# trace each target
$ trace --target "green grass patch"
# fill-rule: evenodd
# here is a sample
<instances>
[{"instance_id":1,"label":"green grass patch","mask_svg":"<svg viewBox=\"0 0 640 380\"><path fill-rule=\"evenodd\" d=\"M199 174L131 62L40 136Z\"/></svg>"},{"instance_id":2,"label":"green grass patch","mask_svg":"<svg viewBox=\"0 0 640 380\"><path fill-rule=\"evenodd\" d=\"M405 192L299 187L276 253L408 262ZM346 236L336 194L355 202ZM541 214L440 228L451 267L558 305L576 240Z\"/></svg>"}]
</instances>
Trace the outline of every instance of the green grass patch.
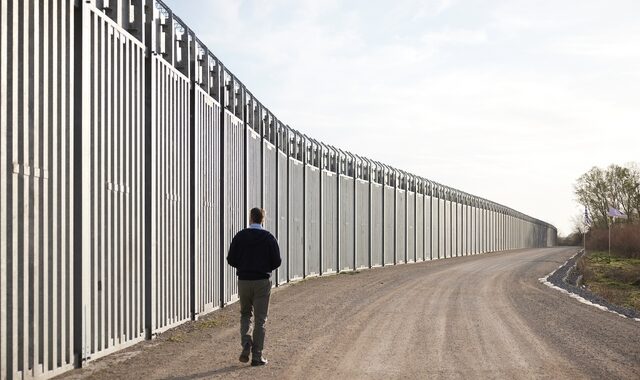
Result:
<instances>
[{"instance_id":1,"label":"green grass patch","mask_svg":"<svg viewBox=\"0 0 640 380\"><path fill-rule=\"evenodd\" d=\"M610 255L606 252L597 251L589 253L580 260L577 267L579 271L583 276L583 282L589 290L614 304L633 309L640 310L640 259L619 256L614 253Z\"/></svg>"},{"instance_id":2,"label":"green grass patch","mask_svg":"<svg viewBox=\"0 0 640 380\"><path fill-rule=\"evenodd\" d=\"M173 343L183 343L185 340L185 335L181 333L175 333L166 340Z\"/></svg>"},{"instance_id":3,"label":"green grass patch","mask_svg":"<svg viewBox=\"0 0 640 380\"><path fill-rule=\"evenodd\" d=\"M196 329L201 330L211 329L225 325L229 322L229 319L225 316L217 316L213 318L200 320L196 322Z\"/></svg>"}]
</instances>

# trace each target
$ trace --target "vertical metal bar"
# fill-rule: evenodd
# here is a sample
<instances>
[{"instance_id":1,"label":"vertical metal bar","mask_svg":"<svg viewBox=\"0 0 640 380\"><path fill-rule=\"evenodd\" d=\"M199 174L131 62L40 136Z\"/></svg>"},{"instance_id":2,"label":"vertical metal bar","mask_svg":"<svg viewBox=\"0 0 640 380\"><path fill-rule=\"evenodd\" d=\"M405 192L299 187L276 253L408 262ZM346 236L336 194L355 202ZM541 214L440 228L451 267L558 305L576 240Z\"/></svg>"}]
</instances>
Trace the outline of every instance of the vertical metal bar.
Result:
<instances>
[{"instance_id":1,"label":"vertical metal bar","mask_svg":"<svg viewBox=\"0 0 640 380\"><path fill-rule=\"evenodd\" d=\"M324 275L324 267L323 263L324 255L324 199L324 171L325 167L324 160L324 147L320 145L319 150L319 194L319 214L318 212L319 223L319 275Z\"/></svg>"},{"instance_id":2,"label":"vertical metal bar","mask_svg":"<svg viewBox=\"0 0 640 380\"><path fill-rule=\"evenodd\" d=\"M124 177L123 172L124 157L123 156L125 144L123 123L124 115L126 111L123 107L123 98L126 96L124 87L123 78L125 71L123 65L123 39L118 37L116 46L117 56L116 66L118 70L118 118L116 152L116 160L117 168L115 179L118 186L118 191L116 192L117 212L117 223L116 230L118 253L117 251L118 279L118 310L116 334L116 345L122 340L124 309L124 298L123 289L125 285L124 278L124 268L123 264L124 258L124 242L123 229L124 215L123 204L124 198L122 189Z\"/></svg>"},{"instance_id":3,"label":"vertical metal bar","mask_svg":"<svg viewBox=\"0 0 640 380\"><path fill-rule=\"evenodd\" d=\"M33 377L39 375L42 371L39 367L39 305L40 255L43 247L42 234L40 227L42 220L42 198L46 193L43 171L44 167L41 152L42 146L47 144L39 140L42 129L40 122L40 105L39 98L43 90L39 88L40 82L40 62L39 55L41 47L39 43L39 29L40 23L39 10L34 8L33 17L33 28L32 32L33 44L32 48L33 54L33 79L32 83L33 89L29 91L33 106L32 122L33 136L33 150L34 180L33 197L34 201L33 234L30 238L33 245L33 254L32 265L33 269L32 284L33 289L30 293L30 306L33 310L32 325L30 333L32 340L32 348L29 353L29 360ZM68 124L65 129L65 135L69 132Z\"/></svg>"},{"instance_id":4,"label":"vertical metal bar","mask_svg":"<svg viewBox=\"0 0 640 380\"><path fill-rule=\"evenodd\" d=\"M16 82L19 78L18 75L19 47L18 43L12 42L13 50L11 56L13 60L12 65L13 72L9 74L11 78L11 92L10 99L12 99L11 122L7 123L12 126L12 153L11 162L23 162L19 156L18 137L20 132L17 127L19 118L18 112L18 108L15 104L18 100L18 86ZM18 331L16 322L18 318L18 298L16 294L11 297L12 309L11 323L12 338L8 345L12 350L11 363L9 368L10 378L17 372L18 366ZM19 249L18 242L18 233L20 225L22 221L18 209L19 205L18 200L19 183L20 179L14 172L12 175L12 188L11 192L12 204L12 209L11 221L18 221L17 226L12 226L12 240L11 247L15 250ZM12 7L13 11L12 30L12 37L18 39L18 27L22 22L18 16L18 0L13 0ZM18 260L12 251L11 256L12 267L11 270L11 288L15 291L18 287ZM25 170L24 166L18 169Z\"/></svg>"},{"instance_id":5,"label":"vertical metal bar","mask_svg":"<svg viewBox=\"0 0 640 380\"><path fill-rule=\"evenodd\" d=\"M368 220L368 252L369 268L373 267L373 260L372 256L373 244L372 238L373 232L372 207L373 203L373 190L372 188L373 184L373 180L372 165L369 161L367 165L368 175L368 193L369 201L367 206L368 210L367 214Z\"/></svg>"},{"instance_id":6,"label":"vertical metal bar","mask_svg":"<svg viewBox=\"0 0 640 380\"><path fill-rule=\"evenodd\" d=\"M396 171L394 171L394 265L398 265L398 260L397 229L397 214L398 206L397 208L398 188L398 176Z\"/></svg>"},{"instance_id":7,"label":"vertical metal bar","mask_svg":"<svg viewBox=\"0 0 640 380\"><path fill-rule=\"evenodd\" d=\"M302 139L303 148L302 155L302 217L301 225L302 231L302 277L304 278L308 276L307 263L308 260L307 255L307 239L308 241L307 222L308 213L307 206L307 154L307 140L305 136Z\"/></svg>"},{"instance_id":8,"label":"vertical metal bar","mask_svg":"<svg viewBox=\"0 0 640 380\"><path fill-rule=\"evenodd\" d=\"M22 334L21 339L22 343L21 362L16 370L22 369L23 374L28 373L29 361L29 347L30 343L29 328L29 298L28 293L31 280L29 274L29 258L33 254L30 242L30 231L33 227L30 220L33 209L31 194L32 188L32 175L34 168L31 163L30 148L32 136L30 132L33 131L30 118L29 105L30 100L29 87L29 76L32 70L29 64L29 28L30 24L28 7L23 7L22 12L22 38L20 39L22 46L21 74L23 75L20 88L22 99L21 109L22 113L20 126L22 127L22 156L20 161L29 167L27 174L23 176L22 183L23 210L22 246L22 267L19 273L21 278L22 300L21 320ZM64 297L64 291L61 296Z\"/></svg>"},{"instance_id":9,"label":"vertical metal bar","mask_svg":"<svg viewBox=\"0 0 640 380\"><path fill-rule=\"evenodd\" d=\"M9 223L13 219L15 211L11 211L10 204L14 205L13 199L15 198L14 185L17 173L11 173L8 160L13 160L15 153L9 154L9 147L13 145L16 133L14 123L12 123L15 107L12 101L9 106L8 98L14 99L12 88L16 86L12 83L15 77L9 69L8 62L13 61L15 56L15 45L9 37L9 26L15 25L14 21L8 15L7 9L11 3L13 10L9 15L15 15L15 3L6 2L0 3L0 153L0 205L0 377L7 378L12 376L11 369L7 366L12 364L12 359L15 355L15 349L12 343L13 336L9 333L11 317L8 312L8 308L14 297L9 297L8 290L13 283L8 270L8 256L13 255L11 230L17 227ZM10 143L9 136L14 136Z\"/></svg>"},{"instance_id":10,"label":"vertical metal bar","mask_svg":"<svg viewBox=\"0 0 640 380\"><path fill-rule=\"evenodd\" d=\"M337 167L336 180L337 184L336 197L337 208L336 219L336 225L335 227L337 232L336 251L336 273L340 272L342 268L340 258L342 254L342 241L343 237L341 233L341 229L340 226L342 222L341 214L342 210L340 199L341 199L341 170L342 172L341 163L341 158L340 153L337 153Z\"/></svg>"},{"instance_id":11,"label":"vertical metal bar","mask_svg":"<svg viewBox=\"0 0 640 380\"><path fill-rule=\"evenodd\" d=\"M8 231L8 195L9 181L14 175L9 173L7 160L8 156L8 112L7 100L9 96L8 87L8 58L11 54L8 47L7 27L10 22L7 15L7 8L10 2L0 2L0 153L0 199L0 377L9 378L7 363L12 354L7 348L8 325L7 302L8 285L7 274L7 258L9 254Z\"/></svg>"}]
</instances>

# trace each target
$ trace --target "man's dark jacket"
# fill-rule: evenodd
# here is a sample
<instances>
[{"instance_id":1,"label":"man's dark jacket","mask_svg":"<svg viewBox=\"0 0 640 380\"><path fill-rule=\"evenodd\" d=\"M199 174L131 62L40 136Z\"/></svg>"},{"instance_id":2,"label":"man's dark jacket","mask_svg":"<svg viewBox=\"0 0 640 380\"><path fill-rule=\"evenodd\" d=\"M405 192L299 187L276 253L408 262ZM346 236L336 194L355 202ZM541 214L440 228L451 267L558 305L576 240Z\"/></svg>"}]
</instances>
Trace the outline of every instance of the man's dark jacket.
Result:
<instances>
[{"instance_id":1,"label":"man's dark jacket","mask_svg":"<svg viewBox=\"0 0 640 380\"><path fill-rule=\"evenodd\" d=\"M278 268L281 264L281 259L279 247L277 241L269 231L263 229L253 228L246 228L235 235L231 243L227 258L227 262L233 267L237 268L237 275L239 280L255 280L266 279L270 277L272 271Z\"/></svg>"}]
</instances>

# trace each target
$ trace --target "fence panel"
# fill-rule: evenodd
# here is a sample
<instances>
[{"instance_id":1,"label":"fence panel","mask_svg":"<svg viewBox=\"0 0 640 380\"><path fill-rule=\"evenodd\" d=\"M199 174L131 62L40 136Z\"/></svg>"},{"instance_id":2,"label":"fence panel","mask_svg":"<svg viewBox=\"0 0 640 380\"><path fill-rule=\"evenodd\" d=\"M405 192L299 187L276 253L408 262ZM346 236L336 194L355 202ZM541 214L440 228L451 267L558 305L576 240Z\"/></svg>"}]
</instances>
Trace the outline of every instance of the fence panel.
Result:
<instances>
[{"instance_id":1,"label":"fence panel","mask_svg":"<svg viewBox=\"0 0 640 380\"><path fill-rule=\"evenodd\" d=\"M415 207L416 213L415 218L416 244L415 248L416 252L416 261L424 261L426 256L425 251L425 231L424 224L425 226L424 213L424 195L422 194L416 193L416 209Z\"/></svg>"},{"instance_id":2,"label":"fence panel","mask_svg":"<svg viewBox=\"0 0 640 380\"><path fill-rule=\"evenodd\" d=\"M354 243L355 239L354 232L355 215L354 198L354 178L341 175L339 177L340 186L339 195L340 230L339 237L339 271L354 269Z\"/></svg>"},{"instance_id":3,"label":"fence panel","mask_svg":"<svg viewBox=\"0 0 640 380\"><path fill-rule=\"evenodd\" d=\"M244 122L238 117L225 108L224 113L223 138L224 170L223 174L224 182L224 246L222 254L226 257L232 240L236 233L245 228L248 222L248 211L245 204L245 181L244 177L245 163L244 145L245 137L245 129ZM238 298L236 270L225 261L224 284L225 282L224 297L224 303L235 302Z\"/></svg>"},{"instance_id":4,"label":"fence panel","mask_svg":"<svg viewBox=\"0 0 640 380\"><path fill-rule=\"evenodd\" d=\"M338 209L337 190L337 174L324 170L322 172L322 185L323 189L322 210L322 273L335 273L338 267L337 259L338 255L338 230L339 226L336 222Z\"/></svg>"},{"instance_id":5,"label":"fence panel","mask_svg":"<svg viewBox=\"0 0 640 380\"><path fill-rule=\"evenodd\" d=\"M458 245L458 231L459 233L458 224L458 203L452 201L450 204L450 217L451 215L450 223L451 233L449 242L451 247L450 251L451 255L450 257L457 257L459 253L458 250L459 246Z\"/></svg>"},{"instance_id":6,"label":"fence panel","mask_svg":"<svg viewBox=\"0 0 640 380\"><path fill-rule=\"evenodd\" d=\"M74 237L72 231L74 220L73 190L76 179L73 174L75 109L73 99L75 72L73 46L80 41L72 32L74 24L73 3L63 2L54 6L47 2L14 1L3 1L0 5L0 269L0 378L16 378L38 376L50 376L73 367L74 324L80 322L74 319L73 268Z\"/></svg>"},{"instance_id":7,"label":"fence panel","mask_svg":"<svg viewBox=\"0 0 640 380\"><path fill-rule=\"evenodd\" d=\"M449 219L446 214L447 212L446 205L446 201L443 199L438 199L438 224L439 228L438 239L438 246L439 254L438 258L445 258L449 257L446 250L450 244L446 241L447 235L446 231L450 229L445 224Z\"/></svg>"},{"instance_id":8,"label":"fence panel","mask_svg":"<svg viewBox=\"0 0 640 380\"><path fill-rule=\"evenodd\" d=\"M425 260L431 260L433 257L433 253L432 249L433 245L432 212L432 203L433 201L431 196L425 194L424 199L424 221L425 247L424 246L425 254Z\"/></svg>"},{"instance_id":9,"label":"fence panel","mask_svg":"<svg viewBox=\"0 0 640 380\"><path fill-rule=\"evenodd\" d=\"M290 181L289 218L290 233L289 240L289 279L294 280L302 278L304 274L303 262L304 248L304 224L303 215L304 207L303 180L303 163L290 157L289 159L289 183Z\"/></svg>"},{"instance_id":10,"label":"fence panel","mask_svg":"<svg viewBox=\"0 0 640 380\"><path fill-rule=\"evenodd\" d=\"M289 210L288 187L289 180L288 171L288 159L286 153L278 150L277 156L278 164L278 196L278 225L276 238L279 244L282 261L280 268L277 271L277 281L279 285L287 282L289 277L289 254L288 243L289 231L288 214Z\"/></svg>"},{"instance_id":11,"label":"fence panel","mask_svg":"<svg viewBox=\"0 0 640 380\"><path fill-rule=\"evenodd\" d=\"M465 204L466 205L463 205L462 213L463 217L463 244L462 242L463 251L464 255L468 255L470 254L469 249L469 206Z\"/></svg>"},{"instance_id":12,"label":"fence panel","mask_svg":"<svg viewBox=\"0 0 640 380\"><path fill-rule=\"evenodd\" d=\"M247 188L248 200L247 208L250 209L254 207L262 207L262 146L261 137L259 133L247 126Z\"/></svg>"},{"instance_id":13,"label":"fence panel","mask_svg":"<svg viewBox=\"0 0 640 380\"><path fill-rule=\"evenodd\" d=\"M371 197L371 267L382 266L383 240L384 231L383 226L383 216L384 212L383 205L383 185L372 182Z\"/></svg>"},{"instance_id":14,"label":"fence panel","mask_svg":"<svg viewBox=\"0 0 640 380\"><path fill-rule=\"evenodd\" d=\"M263 207L265 211L265 215L264 228L270 232L274 237L278 236L276 223L278 214L277 205L277 174L276 170L277 162L277 148L267 140L265 139L263 143L263 187L264 185L263 192L264 202ZM272 274L273 285L277 283L277 269ZM280 250L282 256L282 244L279 243Z\"/></svg>"},{"instance_id":15,"label":"fence panel","mask_svg":"<svg viewBox=\"0 0 640 380\"><path fill-rule=\"evenodd\" d=\"M145 206L146 194L145 171L145 147L149 145L145 140L145 46L90 4L83 3L84 32L83 36L83 99L85 110L83 115L82 146L82 240L82 336L82 357L94 359L144 338L147 295L143 286L147 280L145 273Z\"/></svg>"},{"instance_id":16,"label":"fence panel","mask_svg":"<svg viewBox=\"0 0 640 380\"><path fill-rule=\"evenodd\" d=\"M277 159L277 150L274 145L265 140L263 144L264 180L264 202L263 207L266 213L264 227L273 234L274 237L277 236L276 230L277 212L277 175L276 171Z\"/></svg>"},{"instance_id":17,"label":"fence panel","mask_svg":"<svg viewBox=\"0 0 640 380\"><path fill-rule=\"evenodd\" d=\"M320 185L320 169L307 165L305 169L306 173L305 200L305 214L304 218L305 228L305 276L310 275L316 275L320 274Z\"/></svg>"},{"instance_id":18,"label":"fence panel","mask_svg":"<svg viewBox=\"0 0 640 380\"><path fill-rule=\"evenodd\" d=\"M370 204L369 181L358 179L356 181L357 202L356 215L357 232L356 237L357 242L356 247L356 268L364 268L369 267L370 235Z\"/></svg>"},{"instance_id":19,"label":"fence panel","mask_svg":"<svg viewBox=\"0 0 640 380\"><path fill-rule=\"evenodd\" d=\"M463 204L456 202L455 206L455 210L456 216L455 214L456 241L455 245L456 249L456 256L463 256L463 249L462 247L463 235L464 232L463 227L462 210Z\"/></svg>"},{"instance_id":20,"label":"fence panel","mask_svg":"<svg viewBox=\"0 0 640 380\"><path fill-rule=\"evenodd\" d=\"M393 187L385 186L383 187L384 197L384 253L383 251L385 265L394 265L396 258L395 259L396 245L395 241L396 235L395 228L395 190Z\"/></svg>"},{"instance_id":21,"label":"fence panel","mask_svg":"<svg viewBox=\"0 0 640 380\"><path fill-rule=\"evenodd\" d=\"M191 318L190 291L191 256L190 251L191 221L190 176L191 140L189 111L190 107L190 80L162 58L155 55L151 57L151 156L151 219L151 308L152 332L157 333Z\"/></svg>"},{"instance_id":22,"label":"fence panel","mask_svg":"<svg viewBox=\"0 0 640 380\"><path fill-rule=\"evenodd\" d=\"M416 193L408 190L406 199L407 205L406 211L407 213L406 221L407 225L406 248L407 252L406 254L407 262L416 262L416 239L417 235L416 226L416 209L415 211L416 203Z\"/></svg>"},{"instance_id":23,"label":"fence panel","mask_svg":"<svg viewBox=\"0 0 640 380\"><path fill-rule=\"evenodd\" d=\"M473 206L472 205L471 212L471 250L472 254L477 254L478 252L478 247L477 249L478 243L477 237L478 235L478 226L477 215L478 211L477 207Z\"/></svg>"},{"instance_id":24,"label":"fence panel","mask_svg":"<svg viewBox=\"0 0 640 380\"><path fill-rule=\"evenodd\" d=\"M220 307L221 294L220 283L220 233L221 229L220 220L220 182L221 178L220 167L221 148L220 137L220 104L200 88L196 86L194 101L194 127L195 157L194 161L196 165L194 178L196 191L194 209L196 213L194 252L195 268L195 300L194 311L198 314L207 313Z\"/></svg>"},{"instance_id":25,"label":"fence panel","mask_svg":"<svg viewBox=\"0 0 640 380\"><path fill-rule=\"evenodd\" d=\"M406 231L406 191L401 189L396 189L396 221L395 225L396 235L396 264L405 263L407 258Z\"/></svg>"}]
</instances>

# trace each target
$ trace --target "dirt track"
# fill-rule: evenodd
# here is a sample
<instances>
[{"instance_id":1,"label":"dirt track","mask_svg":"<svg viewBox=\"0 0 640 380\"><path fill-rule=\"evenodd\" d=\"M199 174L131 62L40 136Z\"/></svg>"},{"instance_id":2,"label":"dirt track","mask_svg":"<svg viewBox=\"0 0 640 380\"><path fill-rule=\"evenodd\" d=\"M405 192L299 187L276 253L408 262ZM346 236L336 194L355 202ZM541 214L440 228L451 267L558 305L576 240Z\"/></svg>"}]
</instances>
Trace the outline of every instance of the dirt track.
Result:
<instances>
[{"instance_id":1,"label":"dirt track","mask_svg":"<svg viewBox=\"0 0 640 380\"><path fill-rule=\"evenodd\" d=\"M576 249L557 248L515 251L384 268L309 280L275 290L272 296L265 354L270 362L266 367L256 368L238 362L239 347L239 320L237 304L166 333L154 341L145 342L92 363L85 368L67 373L66 378L179 378L190 379L213 378L465 378L640 378L640 323L583 304L539 283L538 278L545 276L574 254Z\"/></svg>"}]
</instances>

